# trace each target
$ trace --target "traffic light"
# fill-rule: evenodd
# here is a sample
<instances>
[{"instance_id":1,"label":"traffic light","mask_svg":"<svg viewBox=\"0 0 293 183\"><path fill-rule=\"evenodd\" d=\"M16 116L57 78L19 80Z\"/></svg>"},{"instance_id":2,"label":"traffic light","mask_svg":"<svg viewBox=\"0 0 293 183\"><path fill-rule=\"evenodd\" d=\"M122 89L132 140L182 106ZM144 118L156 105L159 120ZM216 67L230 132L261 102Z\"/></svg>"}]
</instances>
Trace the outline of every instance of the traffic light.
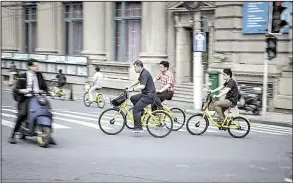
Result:
<instances>
[{"instance_id":1,"label":"traffic light","mask_svg":"<svg viewBox=\"0 0 293 183\"><path fill-rule=\"evenodd\" d=\"M274 36L270 34L266 36L266 40L267 46L266 50L268 58L268 60L270 60L274 58L276 58L277 54L277 38Z\"/></svg>"},{"instance_id":2,"label":"traffic light","mask_svg":"<svg viewBox=\"0 0 293 183\"><path fill-rule=\"evenodd\" d=\"M288 22L284 20L282 20L282 14L287 7L284 7L282 1L273 1L272 13L271 16L271 32L269 33L282 33L281 30L284 26L288 25Z\"/></svg>"}]
</instances>

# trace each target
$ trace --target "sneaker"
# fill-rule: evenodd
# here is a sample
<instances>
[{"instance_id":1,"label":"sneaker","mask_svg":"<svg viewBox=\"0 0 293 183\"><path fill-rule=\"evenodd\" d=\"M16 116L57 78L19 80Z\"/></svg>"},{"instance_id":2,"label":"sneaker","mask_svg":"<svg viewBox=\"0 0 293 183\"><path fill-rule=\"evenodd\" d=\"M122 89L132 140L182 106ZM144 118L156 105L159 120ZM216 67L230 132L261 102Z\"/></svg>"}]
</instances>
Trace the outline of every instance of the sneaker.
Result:
<instances>
[{"instance_id":1,"label":"sneaker","mask_svg":"<svg viewBox=\"0 0 293 183\"><path fill-rule=\"evenodd\" d=\"M141 128L136 128L134 129L130 132L137 133L142 133L143 131L143 129Z\"/></svg>"}]
</instances>

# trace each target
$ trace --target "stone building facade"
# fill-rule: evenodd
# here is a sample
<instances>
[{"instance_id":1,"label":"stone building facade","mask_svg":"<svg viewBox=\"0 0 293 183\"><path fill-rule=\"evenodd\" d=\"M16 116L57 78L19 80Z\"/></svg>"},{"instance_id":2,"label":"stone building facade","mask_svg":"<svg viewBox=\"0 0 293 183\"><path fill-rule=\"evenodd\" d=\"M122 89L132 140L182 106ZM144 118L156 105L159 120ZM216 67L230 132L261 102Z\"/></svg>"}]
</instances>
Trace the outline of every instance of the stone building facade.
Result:
<instances>
[{"instance_id":1,"label":"stone building facade","mask_svg":"<svg viewBox=\"0 0 293 183\"><path fill-rule=\"evenodd\" d=\"M193 13L185 9L180 2L131 2L46 2L38 3L2 2L2 51L47 54L70 55L83 55L88 57L90 61L89 68L89 77L93 75L95 65L99 65L105 74L105 81L104 86L108 88L121 89L128 85L137 75L133 72L132 63L137 59L141 59L154 76L158 73L157 64L163 60L168 60L171 65L171 70L175 73L177 86L192 83L193 63L192 49L193 41L192 30L207 32L207 50L203 55L204 70L216 70L220 71L224 68L231 68L235 74L237 81L252 85L258 85L262 84L264 50L265 46L264 35L245 35L241 34L242 26L242 2L201 2L201 12ZM292 65L288 64L292 56L292 24L290 25L290 33L278 36L278 57L270 62L269 69L269 87L271 95L269 105L273 108L292 109ZM83 85L86 78L69 77L69 81L78 85ZM219 55L225 56L220 62Z\"/></svg>"}]
</instances>

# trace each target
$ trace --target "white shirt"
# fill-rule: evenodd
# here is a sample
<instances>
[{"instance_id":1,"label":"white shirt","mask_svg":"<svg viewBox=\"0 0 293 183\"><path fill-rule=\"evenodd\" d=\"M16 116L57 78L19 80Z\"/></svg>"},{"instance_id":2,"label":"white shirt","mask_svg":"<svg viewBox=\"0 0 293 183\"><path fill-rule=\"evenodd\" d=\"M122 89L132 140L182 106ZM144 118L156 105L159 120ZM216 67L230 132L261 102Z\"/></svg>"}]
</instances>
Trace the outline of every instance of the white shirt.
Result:
<instances>
[{"instance_id":1,"label":"white shirt","mask_svg":"<svg viewBox=\"0 0 293 183\"><path fill-rule=\"evenodd\" d=\"M102 86L103 74L100 72L96 72L93 77L93 86L100 87L98 88L102 88Z\"/></svg>"},{"instance_id":2,"label":"white shirt","mask_svg":"<svg viewBox=\"0 0 293 183\"><path fill-rule=\"evenodd\" d=\"M35 92L39 92L39 85L38 80L36 74L29 71L27 73L27 84L26 88L34 91ZM26 96L31 96L31 94L27 94Z\"/></svg>"}]
</instances>

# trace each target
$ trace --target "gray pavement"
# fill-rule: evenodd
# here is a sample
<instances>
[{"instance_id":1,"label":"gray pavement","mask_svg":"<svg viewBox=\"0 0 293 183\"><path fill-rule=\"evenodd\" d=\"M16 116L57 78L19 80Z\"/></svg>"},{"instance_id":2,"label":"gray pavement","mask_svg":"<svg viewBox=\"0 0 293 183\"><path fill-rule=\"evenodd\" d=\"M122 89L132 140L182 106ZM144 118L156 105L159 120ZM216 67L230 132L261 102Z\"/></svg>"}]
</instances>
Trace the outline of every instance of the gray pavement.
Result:
<instances>
[{"instance_id":1,"label":"gray pavement","mask_svg":"<svg viewBox=\"0 0 293 183\"><path fill-rule=\"evenodd\" d=\"M219 131L211 126L207 132L200 136L194 136L189 134L184 126L181 131L173 132L165 138L161 139L154 138L146 132L139 135L132 134L126 127L120 134L114 136L108 136L102 133L96 124L100 113L110 106L106 105L104 109L100 109L95 106L86 108L82 101L69 101L51 100L55 119L55 131L54 136L58 144L45 149L37 146L34 137L27 140L18 140L18 144L12 145L7 141L15 119L15 104L9 92L2 92L2 159L2 182L213 182L283 182L284 174L293 167L285 153L292 152L292 128L265 124L253 124L250 134L242 139L234 139L225 131Z\"/></svg>"}]
</instances>

